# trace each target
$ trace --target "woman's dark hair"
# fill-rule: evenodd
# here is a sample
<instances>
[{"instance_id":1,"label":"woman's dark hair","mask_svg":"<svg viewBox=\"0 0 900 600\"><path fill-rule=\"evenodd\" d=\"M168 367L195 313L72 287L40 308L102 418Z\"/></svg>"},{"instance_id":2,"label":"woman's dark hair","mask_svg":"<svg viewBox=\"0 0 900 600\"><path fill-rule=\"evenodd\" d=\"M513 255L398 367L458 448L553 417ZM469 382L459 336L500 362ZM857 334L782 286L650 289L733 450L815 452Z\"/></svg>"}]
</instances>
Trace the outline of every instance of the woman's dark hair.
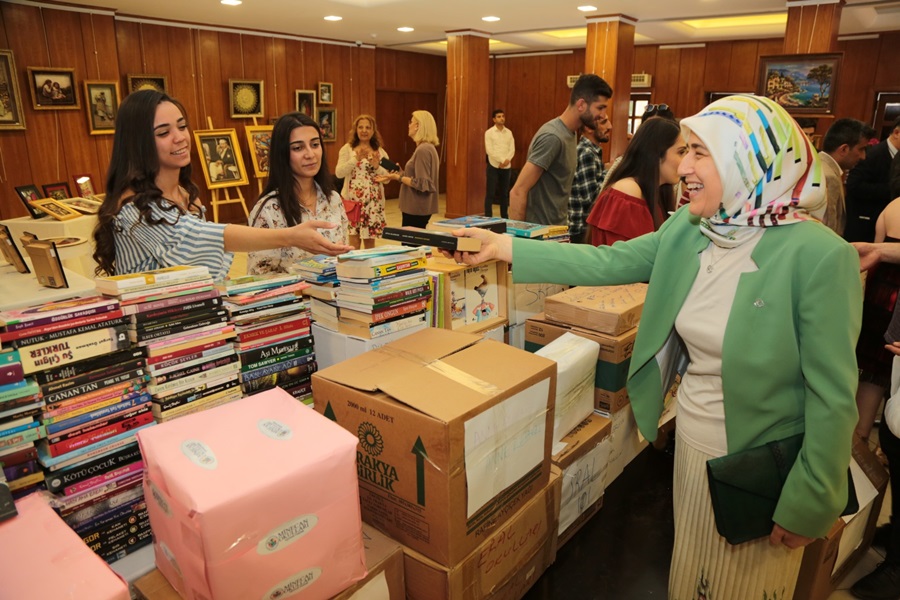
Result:
<instances>
[{"instance_id":1,"label":"woman's dark hair","mask_svg":"<svg viewBox=\"0 0 900 600\"><path fill-rule=\"evenodd\" d=\"M674 145L681 133L679 126L669 120L658 117L653 117L642 122L628 146L619 165L612 174L606 188L618 181L630 177L635 179L639 186L653 218L655 229L660 227L665 218L667 211L674 209L674 184L659 184L661 160L665 157L668 149Z\"/></svg>"},{"instance_id":2,"label":"woman's dark hair","mask_svg":"<svg viewBox=\"0 0 900 600\"><path fill-rule=\"evenodd\" d=\"M182 212L173 202L165 202L161 191L155 183L159 172L159 159L154 132L155 117L158 106L164 102L170 102L178 108L187 121L187 114L182 104L166 94L153 90L141 90L128 95L118 109L110 163L106 183L106 196L98 212L98 223L94 231L95 249L93 256L98 265L94 272L98 275L115 275L115 216L119 213L122 196L130 191L134 193L125 201L133 203L140 213L140 219L152 226L166 221L151 218L151 210L154 205L163 210ZM190 205L199 196L199 189L191 179L191 164L181 168L178 184L188 192Z\"/></svg>"},{"instance_id":3,"label":"woman's dark hair","mask_svg":"<svg viewBox=\"0 0 900 600\"><path fill-rule=\"evenodd\" d=\"M359 145L360 141L357 129L358 125L361 120L368 120L372 128L372 135L370 141L370 145L373 150L379 150L382 144L375 120L373 116L366 114L362 114L354 119L351 129L349 133L350 137L348 142L352 149Z\"/></svg>"},{"instance_id":4,"label":"woman's dark hair","mask_svg":"<svg viewBox=\"0 0 900 600\"><path fill-rule=\"evenodd\" d=\"M321 129L314 119L302 113L294 112L282 115L275 124L272 133L269 157L269 177L263 196L277 191L277 198L288 227L301 223L300 202L295 189L295 180L290 161L290 138L294 128L307 126L316 128L321 143L322 135ZM323 147L320 169L313 179L328 199L334 190L333 179L329 171L326 154Z\"/></svg>"}]
</instances>

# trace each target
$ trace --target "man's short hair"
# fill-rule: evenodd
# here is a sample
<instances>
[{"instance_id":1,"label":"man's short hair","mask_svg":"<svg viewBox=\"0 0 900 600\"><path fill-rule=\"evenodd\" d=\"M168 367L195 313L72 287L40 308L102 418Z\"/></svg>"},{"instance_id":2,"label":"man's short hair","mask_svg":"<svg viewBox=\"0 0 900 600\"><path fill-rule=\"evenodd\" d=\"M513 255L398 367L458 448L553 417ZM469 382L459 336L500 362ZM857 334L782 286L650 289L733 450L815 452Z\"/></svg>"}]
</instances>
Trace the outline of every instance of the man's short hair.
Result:
<instances>
[{"instance_id":1,"label":"man's short hair","mask_svg":"<svg viewBox=\"0 0 900 600\"><path fill-rule=\"evenodd\" d=\"M846 144L851 148L868 139L865 131L866 125L862 122L858 120L850 118L842 118L835 121L828 130L823 139L822 146L822 150L827 153L834 152L843 145Z\"/></svg>"},{"instance_id":2,"label":"man's short hair","mask_svg":"<svg viewBox=\"0 0 900 600\"><path fill-rule=\"evenodd\" d=\"M505 111L502 109L494 109L491 116L493 120L498 114L505 114Z\"/></svg>"},{"instance_id":3,"label":"man's short hair","mask_svg":"<svg viewBox=\"0 0 900 600\"><path fill-rule=\"evenodd\" d=\"M899 116L894 120L892 130L892 132L897 129L900 128L900 116Z\"/></svg>"},{"instance_id":4,"label":"man's short hair","mask_svg":"<svg viewBox=\"0 0 900 600\"><path fill-rule=\"evenodd\" d=\"M572 90L570 98L570 105L574 105L579 99L583 99L589 104L593 103L601 96L608 98L612 97L613 91L607 82L595 74L583 74L577 80Z\"/></svg>"}]
</instances>

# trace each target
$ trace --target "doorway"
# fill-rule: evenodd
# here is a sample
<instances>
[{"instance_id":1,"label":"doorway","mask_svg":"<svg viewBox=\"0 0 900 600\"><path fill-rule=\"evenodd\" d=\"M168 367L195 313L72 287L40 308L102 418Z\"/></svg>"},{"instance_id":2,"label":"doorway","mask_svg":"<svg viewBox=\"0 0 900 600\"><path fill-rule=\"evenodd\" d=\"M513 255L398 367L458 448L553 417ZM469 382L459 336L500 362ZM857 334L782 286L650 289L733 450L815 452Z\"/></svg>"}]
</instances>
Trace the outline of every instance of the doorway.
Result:
<instances>
[{"instance_id":1,"label":"doorway","mask_svg":"<svg viewBox=\"0 0 900 600\"><path fill-rule=\"evenodd\" d=\"M436 119L439 137L443 143L443 115L438 112L438 99L436 93L428 93L385 90L376 90L376 99L378 128L385 150L393 161L403 167L412 155L416 144L408 135L408 125L412 112L416 110L428 110ZM392 182L385 185L385 195L387 199L398 198L400 183ZM445 177L443 163L441 169L441 182Z\"/></svg>"}]
</instances>

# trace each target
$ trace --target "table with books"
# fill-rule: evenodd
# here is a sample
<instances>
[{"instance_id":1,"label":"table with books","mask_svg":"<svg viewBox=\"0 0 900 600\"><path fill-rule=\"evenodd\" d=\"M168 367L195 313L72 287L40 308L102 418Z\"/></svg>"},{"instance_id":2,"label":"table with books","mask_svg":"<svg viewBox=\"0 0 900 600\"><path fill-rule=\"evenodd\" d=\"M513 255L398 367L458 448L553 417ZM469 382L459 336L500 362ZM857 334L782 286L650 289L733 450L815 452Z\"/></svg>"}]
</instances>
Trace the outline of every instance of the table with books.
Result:
<instances>
[{"instance_id":1,"label":"table with books","mask_svg":"<svg viewBox=\"0 0 900 600\"><path fill-rule=\"evenodd\" d=\"M63 268L70 287L66 288L51 288L42 286L33 273L19 274L11 264L0 264L0 310L8 310L75 297L92 295L96 294L94 281L67 268Z\"/></svg>"},{"instance_id":2,"label":"table with books","mask_svg":"<svg viewBox=\"0 0 900 600\"><path fill-rule=\"evenodd\" d=\"M84 215L77 218L61 221L49 218L37 219L25 217L2 220L0 224L5 225L21 251L26 254L19 240L23 233L28 232L33 234L39 239L43 240L52 239L56 240L60 257L65 267L87 277L92 277L96 263L92 257L94 246L92 236L97 223L97 215Z\"/></svg>"}]
</instances>

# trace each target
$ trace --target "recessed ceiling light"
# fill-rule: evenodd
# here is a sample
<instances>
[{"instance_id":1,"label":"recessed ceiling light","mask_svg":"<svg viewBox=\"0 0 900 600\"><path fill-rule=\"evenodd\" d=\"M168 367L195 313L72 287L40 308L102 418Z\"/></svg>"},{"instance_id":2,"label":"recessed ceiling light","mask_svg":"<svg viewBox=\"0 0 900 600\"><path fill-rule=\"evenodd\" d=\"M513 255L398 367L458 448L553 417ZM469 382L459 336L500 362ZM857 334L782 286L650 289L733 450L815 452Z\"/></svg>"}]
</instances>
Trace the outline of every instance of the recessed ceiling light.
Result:
<instances>
[{"instance_id":1,"label":"recessed ceiling light","mask_svg":"<svg viewBox=\"0 0 900 600\"><path fill-rule=\"evenodd\" d=\"M236 6L242 4L242 0L221 0L221 4L225 5Z\"/></svg>"},{"instance_id":2,"label":"recessed ceiling light","mask_svg":"<svg viewBox=\"0 0 900 600\"><path fill-rule=\"evenodd\" d=\"M414 31L414 28L410 27L400 27L396 29L398 30L396 31L407 33L405 32L410 32Z\"/></svg>"},{"instance_id":3,"label":"recessed ceiling light","mask_svg":"<svg viewBox=\"0 0 900 600\"><path fill-rule=\"evenodd\" d=\"M596 11L597 7L590 5L583 5L577 7L578 10L584 12L589 12Z\"/></svg>"},{"instance_id":4,"label":"recessed ceiling light","mask_svg":"<svg viewBox=\"0 0 900 600\"><path fill-rule=\"evenodd\" d=\"M324 20L329 21L341 21L343 17L333 15L329 15L324 17Z\"/></svg>"},{"instance_id":5,"label":"recessed ceiling light","mask_svg":"<svg viewBox=\"0 0 900 600\"><path fill-rule=\"evenodd\" d=\"M487 16L482 18L483 21L488 22L495 22L500 20L500 18L495 16Z\"/></svg>"}]
</instances>

